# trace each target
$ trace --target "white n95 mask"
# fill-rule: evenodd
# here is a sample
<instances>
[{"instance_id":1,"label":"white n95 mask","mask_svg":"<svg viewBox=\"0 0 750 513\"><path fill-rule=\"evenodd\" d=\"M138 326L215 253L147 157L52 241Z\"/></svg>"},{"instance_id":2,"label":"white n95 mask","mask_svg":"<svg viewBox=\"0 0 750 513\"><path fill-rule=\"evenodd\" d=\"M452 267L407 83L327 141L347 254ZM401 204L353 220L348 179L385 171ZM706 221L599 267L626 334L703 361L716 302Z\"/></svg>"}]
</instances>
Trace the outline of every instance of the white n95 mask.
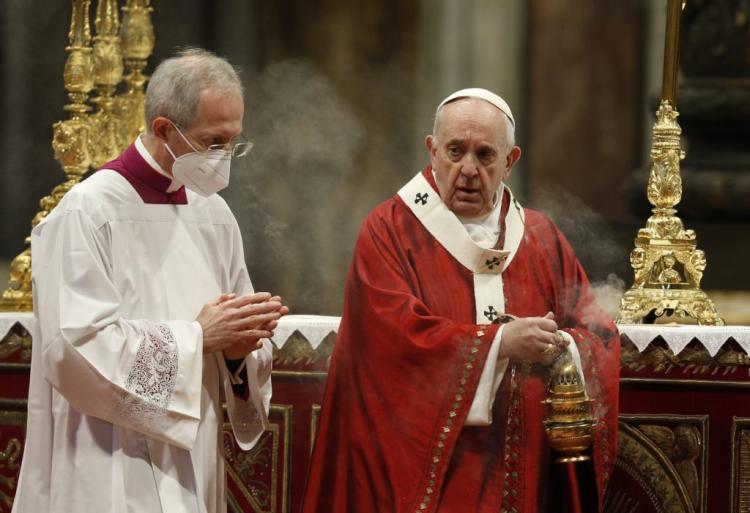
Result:
<instances>
[{"instance_id":1,"label":"white n95 mask","mask_svg":"<svg viewBox=\"0 0 750 513\"><path fill-rule=\"evenodd\" d=\"M165 147L174 160L172 170L173 177L191 190L202 196L207 197L227 187L229 181L232 151L222 148L211 147L201 152L195 148L175 123L170 121L185 143L194 151L177 157L165 142Z\"/></svg>"},{"instance_id":2,"label":"white n95 mask","mask_svg":"<svg viewBox=\"0 0 750 513\"><path fill-rule=\"evenodd\" d=\"M176 157L169 147L165 146L174 159L172 170L174 177L188 188L202 196L207 197L227 187L229 182L231 161L231 152L227 150L208 150L204 152L192 152Z\"/></svg>"}]
</instances>

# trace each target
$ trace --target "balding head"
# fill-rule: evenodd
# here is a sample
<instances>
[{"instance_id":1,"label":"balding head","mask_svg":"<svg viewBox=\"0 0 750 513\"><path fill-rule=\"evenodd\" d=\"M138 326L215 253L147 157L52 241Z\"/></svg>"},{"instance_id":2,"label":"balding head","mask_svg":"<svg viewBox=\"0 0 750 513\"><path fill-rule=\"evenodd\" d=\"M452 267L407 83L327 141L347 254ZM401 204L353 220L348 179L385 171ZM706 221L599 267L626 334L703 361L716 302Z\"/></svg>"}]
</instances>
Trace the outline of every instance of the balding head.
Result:
<instances>
[{"instance_id":1,"label":"balding head","mask_svg":"<svg viewBox=\"0 0 750 513\"><path fill-rule=\"evenodd\" d=\"M486 102L493 106L504 115L501 122L505 128L508 142L512 147L515 143L515 120L510 107L504 99L488 90L481 88L469 88L457 91L445 98L437 107L434 120L433 131L433 137L437 134L438 127L443 108L447 105L468 99L478 99Z\"/></svg>"}]
</instances>

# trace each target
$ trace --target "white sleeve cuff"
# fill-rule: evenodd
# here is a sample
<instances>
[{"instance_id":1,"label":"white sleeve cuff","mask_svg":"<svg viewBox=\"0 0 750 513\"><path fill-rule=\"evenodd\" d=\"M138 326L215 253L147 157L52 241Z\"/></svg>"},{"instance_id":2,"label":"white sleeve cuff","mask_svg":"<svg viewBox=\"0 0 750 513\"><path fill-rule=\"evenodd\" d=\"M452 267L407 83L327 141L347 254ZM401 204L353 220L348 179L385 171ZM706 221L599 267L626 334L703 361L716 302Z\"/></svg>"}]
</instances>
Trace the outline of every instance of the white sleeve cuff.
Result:
<instances>
[{"instance_id":1,"label":"white sleeve cuff","mask_svg":"<svg viewBox=\"0 0 750 513\"><path fill-rule=\"evenodd\" d=\"M492 408L496 394L508 364L508 358L498 359L504 325L501 325L492 341L490 349L466 420L464 425L485 426L489 426L492 422Z\"/></svg>"},{"instance_id":2,"label":"white sleeve cuff","mask_svg":"<svg viewBox=\"0 0 750 513\"><path fill-rule=\"evenodd\" d=\"M237 443L244 451L252 448L260 437L265 429L270 429L268 415L272 391L270 375L272 352L270 341L264 340L263 348L257 350L247 355L244 359L245 363L239 370L246 369L247 383L249 396L247 400L235 395L231 387L233 377L227 368L223 356L218 358L222 372L226 372L223 381L228 414Z\"/></svg>"}]
</instances>

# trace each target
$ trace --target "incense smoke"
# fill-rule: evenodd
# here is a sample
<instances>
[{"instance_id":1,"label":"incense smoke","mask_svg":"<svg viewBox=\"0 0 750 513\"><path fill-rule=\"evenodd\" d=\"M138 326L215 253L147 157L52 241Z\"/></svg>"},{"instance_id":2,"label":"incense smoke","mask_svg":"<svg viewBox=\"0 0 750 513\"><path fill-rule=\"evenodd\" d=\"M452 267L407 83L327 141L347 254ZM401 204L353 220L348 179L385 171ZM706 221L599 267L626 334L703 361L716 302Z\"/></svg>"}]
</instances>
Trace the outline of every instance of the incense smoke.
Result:
<instances>
[{"instance_id":1,"label":"incense smoke","mask_svg":"<svg viewBox=\"0 0 750 513\"><path fill-rule=\"evenodd\" d=\"M605 280L591 283L592 292L599 307L613 320L616 316L619 308L620 302L626 287L625 282L613 273L610 273ZM588 322L588 319L584 319L584 322Z\"/></svg>"},{"instance_id":2,"label":"incense smoke","mask_svg":"<svg viewBox=\"0 0 750 513\"><path fill-rule=\"evenodd\" d=\"M533 207L547 214L564 234L570 243L591 281L592 291L600 308L612 319L616 316L620 301L625 289L624 280L611 271L622 268L628 257L628 251L616 240L612 229L603 216L591 209L579 198L563 190L559 187L543 186L534 194ZM593 319L595 312L588 312L584 315Z\"/></svg>"},{"instance_id":3,"label":"incense smoke","mask_svg":"<svg viewBox=\"0 0 750 513\"><path fill-rule=\"evenodd\" d=\"M307 61L291 60L270 65L261 73L246 79L246 121L245 134L255 145L249 155L233 164L231 185L224 195L240 221L249 273L256 289L282 293L294 311L296 304L314 308L316 313L339 313L338 304L321 304L320 297L328 289L342 290L344 277L360 219L346 214L347 198L353 194L347 187L347 179L356 168L355 158L363 139L363 125L350 110L327 78Z\"/></svg>"}]
</instances>

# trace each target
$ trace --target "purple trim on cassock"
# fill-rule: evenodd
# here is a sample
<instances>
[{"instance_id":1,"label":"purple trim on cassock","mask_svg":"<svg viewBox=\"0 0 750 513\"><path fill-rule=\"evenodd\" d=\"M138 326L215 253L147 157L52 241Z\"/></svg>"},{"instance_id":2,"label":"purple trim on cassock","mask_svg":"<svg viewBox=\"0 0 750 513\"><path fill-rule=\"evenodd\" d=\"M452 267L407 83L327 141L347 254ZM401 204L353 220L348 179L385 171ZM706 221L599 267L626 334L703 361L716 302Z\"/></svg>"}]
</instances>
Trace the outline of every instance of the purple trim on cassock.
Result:
<instances>
[{"instance_id":1,"label":"purple trim on cassock","mask_svg":"<svg viewBox=\"0 0 750 513\"><path fill-rule=\"evenodd\" d=\"M103 165L100 169L111 169L121 174L133 187L146 204L187 204L187 198L184 185L170 194L167 190L173 181L156 171L139 153L135 144L131 144L119 157Z\"/></svg>"}]
</instances>

